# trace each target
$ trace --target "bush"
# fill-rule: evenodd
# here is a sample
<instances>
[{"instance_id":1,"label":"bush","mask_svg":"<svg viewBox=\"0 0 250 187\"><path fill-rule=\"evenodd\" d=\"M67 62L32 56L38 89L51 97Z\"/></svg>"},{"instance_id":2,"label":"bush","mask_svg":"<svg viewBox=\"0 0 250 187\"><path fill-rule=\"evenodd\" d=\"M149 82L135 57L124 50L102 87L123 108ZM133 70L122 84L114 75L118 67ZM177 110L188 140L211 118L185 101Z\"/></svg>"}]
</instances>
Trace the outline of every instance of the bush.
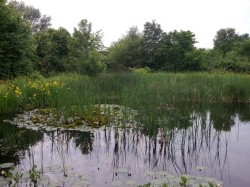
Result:
<instances>
[{"instance_id":1,"label":"bush","mask_svg":"<svg viewBox=\"0 0 250 187\"><path fill-rule=\"evenodd\" d=\"M151 69L147 67L143 67L145 68L129 68L129 70L133 73L142 73L143 74L151 72Z\"/></svg>"}]
</instances>

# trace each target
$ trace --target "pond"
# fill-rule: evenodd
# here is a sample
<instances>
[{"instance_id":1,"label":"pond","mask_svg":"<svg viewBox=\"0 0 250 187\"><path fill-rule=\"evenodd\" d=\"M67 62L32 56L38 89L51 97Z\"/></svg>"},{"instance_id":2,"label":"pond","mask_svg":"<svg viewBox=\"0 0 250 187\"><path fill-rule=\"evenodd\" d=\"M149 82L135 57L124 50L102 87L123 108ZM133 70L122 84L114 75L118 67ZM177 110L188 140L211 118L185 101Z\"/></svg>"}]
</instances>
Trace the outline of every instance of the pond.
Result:
<instances>
[{"instance_id":1,"label":"pond","mask_svg":"<svg viewBox=\"0 0 250 187\"><path fill-rule=\"evenodd\" d=\"M148 126L144 125L119 127L114 124L90 131L62 130L45 131L39 129L33 130L22 128L3 122L4 119L12 119L14 116L1 116L0 129L0 163L14 163L16 167L14 174L23 173L18 186L25 186L29 182L28 177L38 178L37 186L94 186L137 186L149 183L155 186L163 186L163 181L174 186L178 186L183 175L190 180L190 187L199 184L208 184L209 180L219 183L224 182L222 186L231 187L239 186L243 187L250 186L250 112L249 105L232 105L212 104L208 105L192 104L183 104L169 114L162 115Z\"/></svg>"}]
</instances>

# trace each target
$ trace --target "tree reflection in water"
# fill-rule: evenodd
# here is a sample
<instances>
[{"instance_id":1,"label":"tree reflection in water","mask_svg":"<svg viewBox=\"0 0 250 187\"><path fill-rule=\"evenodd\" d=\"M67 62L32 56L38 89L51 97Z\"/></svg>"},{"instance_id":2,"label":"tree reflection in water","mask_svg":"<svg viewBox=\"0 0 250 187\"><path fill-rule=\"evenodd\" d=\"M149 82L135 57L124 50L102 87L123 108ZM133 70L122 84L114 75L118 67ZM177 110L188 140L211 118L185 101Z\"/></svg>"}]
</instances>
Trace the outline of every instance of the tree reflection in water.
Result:
<instances>
[{"instance_id":1,"label":"tree reflection in water","mask_svg":"<svg viewBox=\"0 0 250 187\"><path fill-rule=\"evenodd\" d=\"M34 151L34 160L35 164L42 163L40 168L46 168L52 165L61 165L64 171L63 175L67 176L72 170L91 175L92 177L93 186L109 186L112 181L116 179L134 179L140 184L148 182L147 171L166 171L173 175L180 175L184 174L214 177L223 180L226 186L230 186L230 178L231 174L230 165L229 152L228 148L230 143L239 141L236 139L232 139L238 131L232 128L237 125L240 129L241 119L250 119L243 113L239 113L234 110L226 108L226 109L216 107L216 110L199 108L184 108L184 106L176 117L182 116L182 120L174 119L169 119L168 115L162 115L156 119L150 119L155 123L147 126L145 124L137 128L126 128L106 127L103 131L97 132L82 132L68 131L64 132L58 131L51 133L47 133L43 141L33 147ZM122 176L115 171L119 168L126 168L130 173L126 176ZM20 166L25 168L29 161L29 157L27 155ZM197 171L196 166L205 166L205 171Z\"/></svg>"}]
</instances>

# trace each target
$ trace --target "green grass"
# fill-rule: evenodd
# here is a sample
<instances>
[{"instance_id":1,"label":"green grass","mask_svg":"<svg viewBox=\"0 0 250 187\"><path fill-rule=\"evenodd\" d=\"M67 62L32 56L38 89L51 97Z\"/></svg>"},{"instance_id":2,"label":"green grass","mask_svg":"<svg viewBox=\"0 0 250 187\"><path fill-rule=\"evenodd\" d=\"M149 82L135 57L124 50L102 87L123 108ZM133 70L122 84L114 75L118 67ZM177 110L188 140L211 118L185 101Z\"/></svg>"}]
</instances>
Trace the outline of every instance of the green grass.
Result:
<instances>
[{"instance_id":1,"label":"green grass","mask_svg":"<svg viewBox=\"0 0 250 187\"><path fill-rule=\"evenodd\" d=\"M113 74L103 74L96 77L89 77L71 74L61 75L45 79L40 79L32 80L28 77L17 78L17 79L0 83L0 113L13 113L25 110L30 110L36 108L63 108L66 110L73 106L79 110L84 109L84 106L95 104L121 104L148 113L159 112L173 108L178 103L190 102L201 103L250 103L250 75L244 74L197 73L146 73L142 74L138 73L115 73Z\"/></svg>"}]
</instances>

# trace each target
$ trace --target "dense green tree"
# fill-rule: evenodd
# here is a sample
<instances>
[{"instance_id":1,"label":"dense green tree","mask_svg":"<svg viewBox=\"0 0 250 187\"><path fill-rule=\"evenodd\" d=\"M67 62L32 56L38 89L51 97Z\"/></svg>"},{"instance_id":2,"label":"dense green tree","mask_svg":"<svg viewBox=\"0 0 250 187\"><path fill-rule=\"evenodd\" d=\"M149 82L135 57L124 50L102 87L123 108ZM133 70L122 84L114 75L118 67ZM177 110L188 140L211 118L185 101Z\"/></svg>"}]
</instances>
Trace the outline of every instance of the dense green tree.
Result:
<instances>
[{"instance_id":1,"label":"dense green tree","mask_svg":"<svg viewBox=\"0 0 250 187\"><path fill-rule=\"evenodd\" d=\"M240 50L239 50L242 55L249 58L250 61L250 38L245 40L244 41L240 47Z\"/></svg>"},{"instance_id":2,"label":"dense green tree","mask_svg":"<svg viewBox=\"0 0 250 187\"><path fill-rule=\"evenodd\" d=\"M71 37L69 33L66 29L62 28L57 29L59 30L51 29L46 30L48 31L41 32L36 36L37 42L37 70L41 71L44 75L56 72L62 72L66 71L68 67L67 62L68 64L69 49L69 45Z\"/></svg>"},{"instance_id":3,"label":"dense green tree","mask_svg":"<svg viewBox=\"0 0 250 187\"><path fill-rule=\"evenodd\" d=\"M185 70L190 71L196 71L207 70L206 59L207 61L207 50L203 49L194 49L196 50L191 50L186 52L185 55L184 60L185 58Z\"/></svg>"},{"instance_id":4,"label":"dense green tree","mask_svg":"<svg viewBox=\"0 0 250 187\"><path fill-rule=\"evenodd\" d=\"M224 71L237 72L249 72L250 70L250 64L248 60L244 57L240 55L237 51L232 51L227 53L226 57L222 58L217 58L217 61L215 65L215 69L219 69Z\"/></svg>"},{"instance_id":5,"label":"dense green tree","mask_svg":"<svg viewBox=\"0 0 250 187\"><path fill-rule=\"evenodd\" d=\"M82 72L81 73L92 76L96 76L96 75L105 71L106 71L106 67L107 67L105 63L103 63L102 59L102 55L99 51L95 50L91 50L89 53L88 59L83 62L83 67L81 68Z\"/></svg>"},{"instance_id":6,"label":"dense green tree","mask_svg":"<svg viewBox=\"0 0 250 187\"><path fill-rule=\"evenodd\" d=\"M144 56L143 62L144 66L147 66L152 69L159 69L159 65L157 57L157 52L159 45L160 41L162 40L162 36L163 32L160 25L153 20L152 22L146 22L144 25L143 35L142 44L142 48L143 58Z\"/></svg>"},{"instance_id":7,"label":"dense green tree","mask_svg":"<svg viewBox=\"0 0 250 187\"><path fill-rule=\"evenodd\" d=\"M95 49L96 50L100 50L103 48L102 39L102 35L101 31L93 32L92 31L92 23L89 23L86 19L82 19L78 25L78 29L74 28L73 37L74 42L73 44L75 48L79 53L79 57L80 55L83 59L87 59L90 51Z\"/></svg>"},{"instance_id":8,"label":"dense green tree","mask_svg":"<svg viewBox=\"0 0 250 187\"><path fill-rule=\"evenodd\" d=\"M175 30L175 31L167 33L164 33L164 34L160 43L160 47L158 48L158 52L159 60L163 70L172 71L194 70L197 70L198 67L194 67L194 63L198 60L192 59L195 61L194 62L190 62L191 58L194 54L195 53L191 54L195 49L194 43L195 44L196 43L195 36L191 31L181 31L179 32Z\"/></svg>"},{"instance_id":9,"label":"dense green tree","mask_svg":"<svg viewBox=\"0 0 250 187\"><path fill-rule=\"evenodd\" d=\"M24 19L28 20L31 25L33 33L35 33L46 30L47 29L51 26L51 17L46 15L42 15L39 9L37 9L32 6L26 6L24 2L10 1L10 3L9 4L15 8L21 15Z\"/></svg>"},{"instance_id":10,"label":"dense green tree","mask_svg":"<svg viewBox=\"0 0 250 187\"><path fill-rule=\"evenodd\" d=\"M101 62L99 61L102 59L100 51L104 48L102 41L102 35L101 31L93 32L92 31L92 23L88 22L86 19L82 19L78 25L78 28L74 28L72 39L70 43L70 48L69 52L70 58L70 62L74 70L76 70L79 72L87 74L85 67L86 68L88 67L91 71L90 75L95 75L94 71L94 67L96 67L96 73L97 73L101 72L100 68L101 69L105 72L106 66L104 65L100 65ZM99 52L98 57L94 58L92 54L97 54ZM92 64L87 64L89 63L94 63Z\"/></svg>"},{"instance_id":11,"label":"dense green tree","mask_svg":"<svg viewBox=\"0 0 250 187\"><path fill-rule=\"evenodd\" d=\"M236 32L234 28L227 28L225 29L221 29L218 31L217 32L214 41L214 49L218 51L222 56L224 58L225 58L227 53L234 50L238 50L238 49L242 44L245 40L249 38L249 35L247 34L240 35L237 33Z\"/></svg>"},{"instance_id":12,"label":"dense green tree","mask_svg":"<svg viewBox=\"0 0 250 187\"><path fill-rule=\"evenodd\" d=\"M109 50L108 61L109 68L116 71L127 70L130 68L138 67L141 66L141 45L142 37L137 28L138 27L131 27L127 34L123 37L117 42L116 42L111 46Z\"/></svg>"},{"instance_id":13,"label":"dense green tree","mask_svg":"<svg viewBox=\"0 0 250 187\"><path fill-rule=\"evenodd\" d=\"M247 57L248 51L246 45L247 47L247 40L249 39L249 35L248 34L244 34L240 35L241 34L236 33L235 29L231 28L228 28L224 29L220 29L217 33L214 40L214 51L215 51L217 55L214 55L215 60L215 67L216 69L220 69L226 71L233 71L240 72L249 71L249 63L246 57ZM245 49L244 51L244 46L246 47Z\"/></svg>"},{"instance_id":14,"label":"dense green tree","mask_svg":"<svg viewBox=\"0 0 250 187\"><path fill-rule=\"evenodd\" d=\"M24 75L32 71L32 62L34 51L34 44L32 39L31 32L29 25L26 20L22 19L20 15L10 6L6 4L4 0L0 0L0 79L10 78L15 77L20 75Z\"/></svg>"}]
</instances>

